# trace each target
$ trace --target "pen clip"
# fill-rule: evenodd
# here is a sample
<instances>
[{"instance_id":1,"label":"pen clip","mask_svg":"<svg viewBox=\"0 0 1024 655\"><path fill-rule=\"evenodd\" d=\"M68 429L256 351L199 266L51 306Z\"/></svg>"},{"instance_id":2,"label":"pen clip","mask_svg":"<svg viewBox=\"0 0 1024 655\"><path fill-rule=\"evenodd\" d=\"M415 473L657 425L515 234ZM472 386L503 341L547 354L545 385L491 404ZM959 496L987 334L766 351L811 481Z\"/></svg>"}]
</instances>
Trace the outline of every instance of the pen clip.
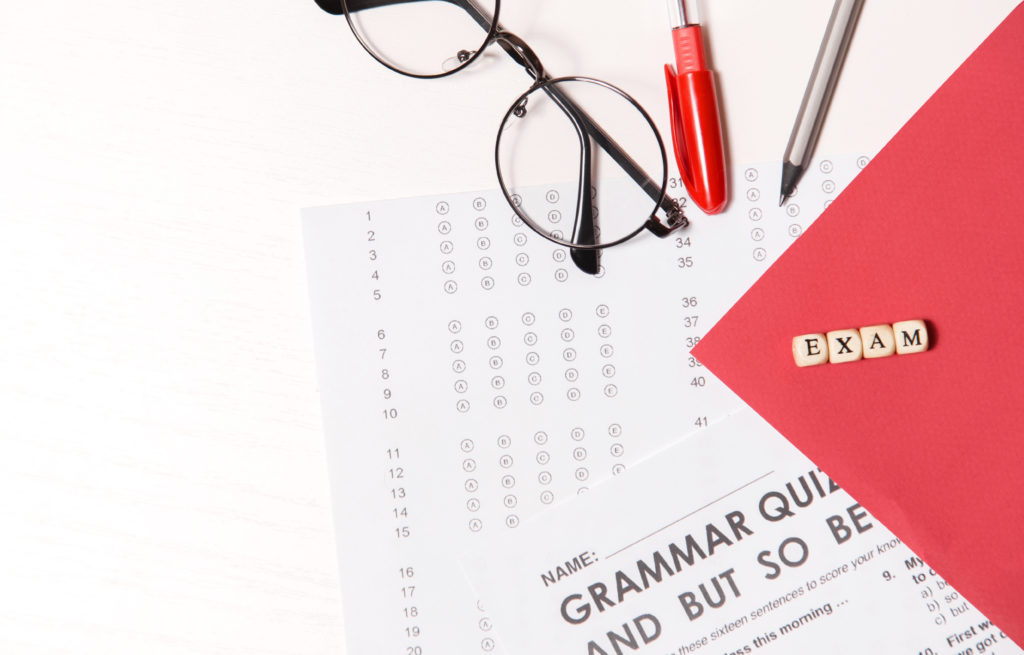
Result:
<instances>
[{"instance_id":1,"label":"pen clip","mask_svg":"<svg viewBox=\"0 0 1024 655\"><path fill-rule=\"evenodd\" d=\"M665 72L669 103L670 121L674 152L682 181L694 203L707 214L715 214L723 210L727 201L727 183L725 173L725 159L717 96L713 74L708 69L677 74L671 65L665 65Z\"/></svg>"}]
</instances>

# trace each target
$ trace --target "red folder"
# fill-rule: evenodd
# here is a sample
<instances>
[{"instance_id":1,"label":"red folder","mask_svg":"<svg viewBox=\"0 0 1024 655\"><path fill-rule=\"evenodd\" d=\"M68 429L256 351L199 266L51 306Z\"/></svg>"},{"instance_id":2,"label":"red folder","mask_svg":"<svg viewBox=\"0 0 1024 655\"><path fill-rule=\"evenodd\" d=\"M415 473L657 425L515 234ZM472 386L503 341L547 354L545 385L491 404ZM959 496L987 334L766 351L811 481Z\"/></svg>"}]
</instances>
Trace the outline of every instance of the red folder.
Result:
<instances>
[{"instance_id":1,"label":"red folder","mask_svg":"<svg viewBox=\"0 0 1024 655\"><path fill-rule=\"evenodd\" d=\"M1024 62L1024 6L1019 6L942 86L815 223L741 299L692 351L709 369L840 484L1018 644L1024 645ZM926 319L933 344L926 353L799 368L792 359L791 340L798 335L908 320Z\"/></svg>"}]
</instances>

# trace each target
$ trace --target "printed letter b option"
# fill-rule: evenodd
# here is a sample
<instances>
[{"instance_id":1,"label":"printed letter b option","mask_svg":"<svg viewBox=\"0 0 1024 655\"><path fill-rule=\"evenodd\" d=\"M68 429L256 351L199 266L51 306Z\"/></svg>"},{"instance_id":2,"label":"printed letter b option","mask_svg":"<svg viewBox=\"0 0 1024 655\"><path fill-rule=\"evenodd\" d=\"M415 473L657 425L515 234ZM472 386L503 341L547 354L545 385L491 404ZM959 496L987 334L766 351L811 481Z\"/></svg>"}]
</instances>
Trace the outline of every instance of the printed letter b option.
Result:
<instances>
[{"instance_id":1,"label":"printed letter b option","mask_svg":"<svg viewBox=\"0 0 1024 655\"><path fill-rule=\"evenodd\" d=\"M864 358L869 359L922 352L928 349L929 342L927 329L923 320L907 320L888 325L876 325L853 329L834 330L827 333L812 333L794 337L792 345L794 359L798 367L814 366L828 362L835 364L856 361Z\"/></svg>"}]
</instances>

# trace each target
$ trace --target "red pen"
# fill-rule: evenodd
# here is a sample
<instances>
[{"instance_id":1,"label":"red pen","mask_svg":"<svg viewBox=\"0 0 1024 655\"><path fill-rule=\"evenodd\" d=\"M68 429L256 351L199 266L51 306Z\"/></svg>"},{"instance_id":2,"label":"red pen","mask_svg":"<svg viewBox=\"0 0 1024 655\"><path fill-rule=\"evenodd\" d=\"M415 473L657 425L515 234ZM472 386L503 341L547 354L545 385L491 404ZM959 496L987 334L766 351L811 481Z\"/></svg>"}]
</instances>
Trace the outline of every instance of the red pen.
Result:
<instances>
[{"instance_id":1,"label":"red pen","mask_svg":"<svg viewBox=\"0 0 1024 655\"><path fill-rule=\"evenodd\" d=\"M707 68L701 26L688 21L684 0L669 3L678 5L679 14L672 31L672 36L676 61L676 70L670 65L665 66L673 142L676 159L683 182L693 202L706 213L713 214L723 211L728 198L724 147L714 74Z\"/></svg>"}]
</instances>

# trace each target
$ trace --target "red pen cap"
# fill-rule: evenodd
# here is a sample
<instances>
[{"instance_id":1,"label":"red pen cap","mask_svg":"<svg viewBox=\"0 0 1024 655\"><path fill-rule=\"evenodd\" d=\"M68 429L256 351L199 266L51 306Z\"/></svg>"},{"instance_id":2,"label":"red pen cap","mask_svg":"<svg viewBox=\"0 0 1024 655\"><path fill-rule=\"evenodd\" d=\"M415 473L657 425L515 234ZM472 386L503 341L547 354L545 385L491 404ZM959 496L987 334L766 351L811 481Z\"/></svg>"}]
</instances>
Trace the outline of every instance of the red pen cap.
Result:
<instances>
[{"instance_id":1,"label":"red pen cap","mask_svg":"<svg viewBox=\"0 0 1024 655\"><path fill-rule=\"evenodd\" d=\"M700 25L689 25L673 29L673 36L678 72L670 65L665 66L674 151L682 180L695 204L707 214L720 213L725 207L728 197L724 147L716 86L713 73L706 66Z\"/></svg>"}]
</instances>

